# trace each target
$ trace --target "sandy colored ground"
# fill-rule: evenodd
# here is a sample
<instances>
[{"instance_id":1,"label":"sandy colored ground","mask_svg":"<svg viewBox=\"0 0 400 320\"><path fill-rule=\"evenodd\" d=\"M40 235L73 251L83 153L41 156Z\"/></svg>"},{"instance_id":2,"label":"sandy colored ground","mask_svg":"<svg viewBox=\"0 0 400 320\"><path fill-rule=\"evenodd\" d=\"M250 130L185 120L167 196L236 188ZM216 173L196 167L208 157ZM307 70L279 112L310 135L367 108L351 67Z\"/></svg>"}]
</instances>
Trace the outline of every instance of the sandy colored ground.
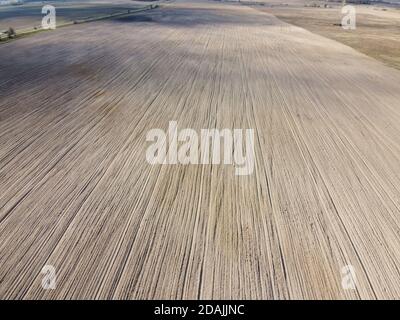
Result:
<instances>
[{"instance_id":1,"label":"sandy colored ground","mask_svg":"<svg viewBox=\"0 0 400 320\"><path fill-rule=\"evenodd\" d=\"M0 298L177 298L316 299L400 298L400 108L400 72L339 43L282 22L271 15L246 6L216 2L188 3L181 2L127 19L109 20L65 28L3 44L0 50ZM145 159L147 131L154 128L167 129L170 120L177 120L179 128L253 128L255 132L256 171L250 176L235 176L232 165L149 165ZM52 264L57 272L56 290L43 290L41 269ZM343 290L341 268L351 264L357 276L356 290Z\"/></svg>"},{"instance_id":2,"label":"sandy colored ground","mask_svg":"<svg viewBox=\"0 0 400 320\"><path fill-rule=\"evenodd\" d=\"M275 15L280 19L289 23L306 29L310 31L340 42L381 61L390 66L400 69L400 2L397 6L377 5L356 5L356 30L345 30L340 26L343 15L341 12L341 5L336 3L319 1L289 1L286 5L273 3L273 1L264 0L264 6L259 5L254 7ZM311 5L317 5L321 7L311 7ZM324 8L325 4L329 8Z\"/></svg>"}]
</instances>

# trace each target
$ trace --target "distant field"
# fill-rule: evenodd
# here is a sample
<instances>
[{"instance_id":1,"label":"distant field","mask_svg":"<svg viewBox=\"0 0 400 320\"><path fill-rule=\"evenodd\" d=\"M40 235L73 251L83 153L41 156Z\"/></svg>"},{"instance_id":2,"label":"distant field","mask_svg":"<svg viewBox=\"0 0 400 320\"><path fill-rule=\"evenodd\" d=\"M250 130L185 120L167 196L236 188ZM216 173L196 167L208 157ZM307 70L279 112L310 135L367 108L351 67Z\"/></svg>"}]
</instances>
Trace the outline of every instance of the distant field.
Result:
<instances>
[{"instance_id":1,"label":"distant field","mask_svg":"<svg viewBox=\"0 0 400 320\"><path fill-rule=\"evenodd\" d=\"M34 28L36 26L40 26L43 15L42 16L41 9L46 4L55 5L57 17L57 24L61 24L66 22L101 16L121 12L140 7L142 5L134 2L117 2L113 3L80 1L51 1L39 2L28 2L21 5L16 5L0 6L0 31L5 30L11 27L17 30Z\"/></svg>"},{"instance_id":2,"label":"distant field","mask_svg":"<svg viewBox=\"0 0 400 320\"><path fill-rule=\"evenodd\" d=\"M340 3L309 1L297 1L278 4L264 0L264 6L252 6L263 11L274 14L275 16L284 21L345 44L361 52L379 60L393 67L400 69L400 6L366 5L356 5L356 17L357 21L356 30L344 30L340 25L342 17ZM310 7L314 5L317 7Z\"/></svg>"}]
</instances>

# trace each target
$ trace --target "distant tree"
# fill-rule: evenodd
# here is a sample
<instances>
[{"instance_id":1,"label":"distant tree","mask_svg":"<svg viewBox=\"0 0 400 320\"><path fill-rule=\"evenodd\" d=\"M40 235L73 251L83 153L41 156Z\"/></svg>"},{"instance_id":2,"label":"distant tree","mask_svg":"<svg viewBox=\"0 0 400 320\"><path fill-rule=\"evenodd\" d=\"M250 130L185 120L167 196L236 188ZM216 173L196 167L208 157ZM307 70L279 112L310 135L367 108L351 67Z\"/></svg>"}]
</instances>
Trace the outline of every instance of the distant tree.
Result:
<instances>
[{"instance_id":1,"label":"distant tree","mask_svg":"<svg viewBox=\"0 0 400 320\"><path fill-rule=\"evenodd\" d=\"M15 37L16 35L16 34L15 30L11 27L9 27L6 33L7 33L8 37L9 39L10 37L10 39Z\"/></svg>"}]
</instances>

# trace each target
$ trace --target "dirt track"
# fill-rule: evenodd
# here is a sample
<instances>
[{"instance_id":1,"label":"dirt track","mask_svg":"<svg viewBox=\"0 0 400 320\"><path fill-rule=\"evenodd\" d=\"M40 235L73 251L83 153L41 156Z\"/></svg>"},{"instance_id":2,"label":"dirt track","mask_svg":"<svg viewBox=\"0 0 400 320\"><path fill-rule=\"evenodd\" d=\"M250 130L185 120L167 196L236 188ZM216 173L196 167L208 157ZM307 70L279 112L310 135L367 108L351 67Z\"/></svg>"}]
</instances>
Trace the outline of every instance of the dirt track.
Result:
<instances>
[{"instance_id":1,"label":"dirt track","mask_svg":"<svg viewBox=\"0 0 400 320\"><path fill-rule=\"evenodd\" d=\"M400 73L343 45L282 22L270 15L245 6L206 2L172 4L162 9L130 18L71 27L0 45L0 298L374 298L400 298ZM153 128L167 129L170 120L177 120L179 128L254 128L256 167L251 176L235 176L230 165L149 165L146 161L146 133ZM57 269L57 289L43 291L41 268L51 264ZM358 290L343 290L341 268L349 264L355 267Z\"/></svg>"}]
</instances>

